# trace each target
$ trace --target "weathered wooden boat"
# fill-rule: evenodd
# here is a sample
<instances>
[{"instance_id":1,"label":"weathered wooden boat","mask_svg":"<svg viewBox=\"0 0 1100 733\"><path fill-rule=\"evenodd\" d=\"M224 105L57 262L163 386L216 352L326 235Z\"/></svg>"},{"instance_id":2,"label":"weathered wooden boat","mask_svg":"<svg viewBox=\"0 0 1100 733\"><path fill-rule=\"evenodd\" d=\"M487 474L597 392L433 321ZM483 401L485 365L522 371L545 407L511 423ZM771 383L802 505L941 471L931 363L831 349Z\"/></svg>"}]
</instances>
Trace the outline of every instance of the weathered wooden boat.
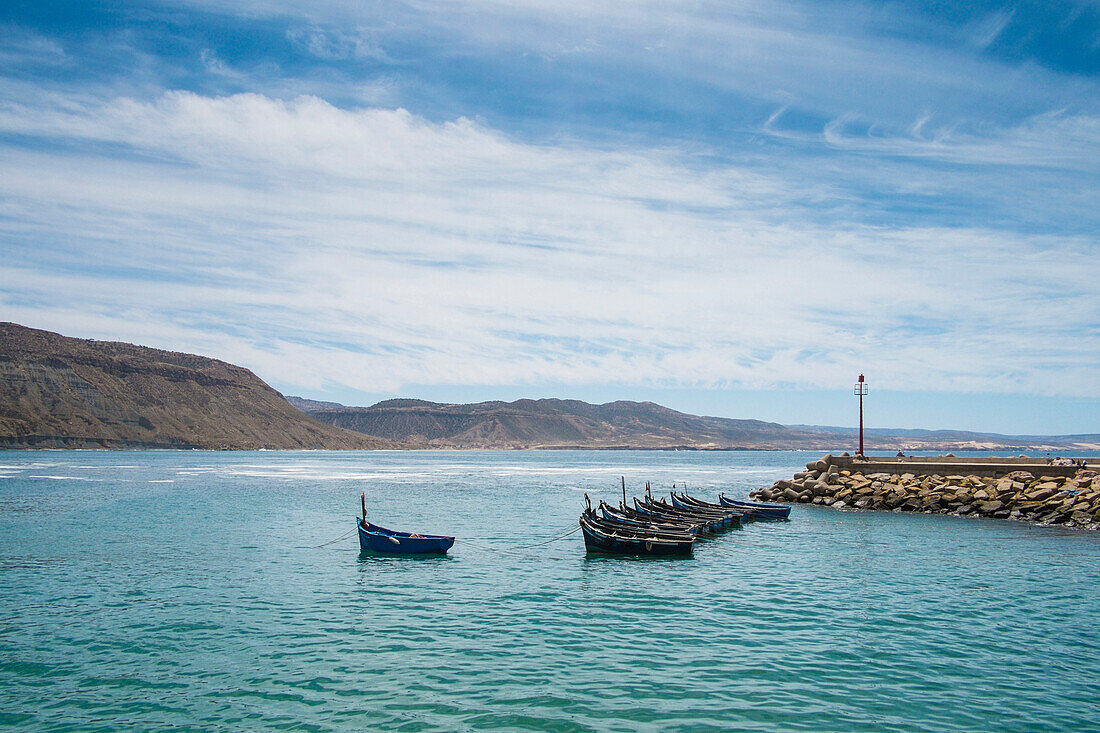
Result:
<instances>
[{"instance_id":1,"label":"weathered wooden boat","mask_svg":"<svg viewBox=\"0 0 1100 733\"><path fill-rule=\"evenodd\" d=\"M688 515L677 510L675 512L663 509L641 502L634 497L634 511L643 516L648 517L656 521L693 523L699 526L701 532L716 533L724 529L723 522L717 519L701 517L697 515Z\"/></svg>"},{"instance_id":2,"label":"weathered wooden boat","mask_svg":"<svg viewBox=\"0 0 1100 733\"><path fill-rule=\"evenodd\" d=\"M631 555L638 556L660 556L691 555L695 536L684 534L677 539L645 533L630 533L623 529L610 527L596 522L590 510L580 516L580 524L587 552Z\"/></svg>"},{"instance_id":3,"label":"weathered wooden boat","mask_svg":"<svg viewBox=\"0 0 1100 733\"><path fill-rule=\"evenodd\" d=\"M699 509L690 509L678 508L659 499L649 499L642 501L635 498L635 507L643 511L652 512L661 512L673 517L678 516L688 518L692 518L715 523L715 529L723 529L741 526L741 515L737 510L730 508L720 511L714 511Z\"/></svg>"},{"instance_id":4,"label":"weathered wooden boat","mask_svg":"<svg viewBox=\"0 0 1100 733\"><path fill-rule=\"evenodd\" d=\"M436 535L429 535L391 530L369 522L366 518L365 493L361 496L362 506L362 517L356 520L361 551L391 555L409 555L444 554L454 545L455 537Z\"/></svg>"},{"instance_id":5,"label":"weathered wooden boat","mask_svg":"<svg viewBox=\"0 0 1100 733\"><path fill-rule=\"evenodd\" d=\"M357 523L361 550L380 554L397 555L444 554L452 547L455 541L454 537L435 535L429 535L391 530L358 518Z\"/></svg>"},{"instance_id":6,"label":"weathered wooden boat","mask_svg":"<svg viewBox=\"0 0 1100 733\"><path fill-rule=\"evenodd\" d=\"M701 523L676 522L659 520L624 508L616 509L601 501L599 508L600 517L606 521L627 526L684 532L695 535L700 534L703 530Z\"/></svg>"},{"instance_id":7,"label":"weathered wooden boat","mask_svg":"<svg viewBox=\"0 0 1100 733\"><path fill-rule=\"evenodd\" d=\"M697 535L695 528L687 525L680 525L628 518L616 512L602 501L599 509L590 515L600 527L617 528L628 532L645 533L653 533L680 537L684 535Z\"/></svg>"},{"instance_id":8,"label":"weathered wooden boat","mask_svg":"<svg viewBox=\"0 0 1100 733\"><path fill-rule=\"evenodd\" d=\"M722 506L733 508L744 508L753 510L758 519L788 519L791 510L791 506L739 500L729 498L720 493L719 501Z\"/></svg>"},{"instance_id":9,"label":"weathered wooden boat","mask_svg":"<svg viewBox=\"0 0 1100 733\"><path fill-rule=\"evenodd\" d=\"M603 520L592 512L588 512L587 516L592 525L606 532L614 533L620 536L637 539L658 539L674 541L683 541L689 539L695 539L693 535L679 531L646 529L624 526Z\"/></svg>"},{"instance_id":10,"label":"weathered wooden boat","mask_svg":"<svg viewBox=\"0 0 1100 733\"><path fill-rule=\"evenodd\" d=\"M608 506L604 512L617 516L632 519L636 522L655 524L668 527L695 535L701 535L710 531L706 528L706 523L698 521L698 519L686 519L682 517L674 518L665 518L651 514L644 514L628 506L621 506L614 508Z\"/></svg>"},{"instance_id":11,"label":"weathered wooden boat","mask_svg":"<svg viewBox=\"0 0 1100 733\"><path fill-rule=\"evenodd\" d=\"M672 505L677 508L684 509L695 509L715 511L728 510L728 507L699 500L686 494L671 491L670 494L670 500ZM749 519L749 516L745 516L744 519Z\"/></svg>"},{"instance_id":12,"label":"weathered wooden boat","mask_svg":"<svg viewBox=\"0 0 1100 733\"><path fill-rule=\"evenodd\" d=\"M745 520L745 511L741 509L735 509L727 507L721 507L717 509L713 509L699 506L683 505L677 506L675 501L669 502L663 499L651 499L652 503L658 506L665 507L691 513L695 513L704 516L710 516L729 520L726 526L733 527L740 527Z\"/></svg>"},{"instance_id":13,"label":"weathered wooden boat","mask_svg":"<svg viewBox=\"0 0 1100 733\"><path fill-rule=\"evenodd\" d=\"M671 502L677 508L691 508L715 511L727 511L732 507L726 507L719 504L715 504L690 496L685 493L670 492ZM735 510L741 514L742 522L755 520L756 516L756 510L752 508L746 508L736 507Z\"/></svg>"}]
</instances>

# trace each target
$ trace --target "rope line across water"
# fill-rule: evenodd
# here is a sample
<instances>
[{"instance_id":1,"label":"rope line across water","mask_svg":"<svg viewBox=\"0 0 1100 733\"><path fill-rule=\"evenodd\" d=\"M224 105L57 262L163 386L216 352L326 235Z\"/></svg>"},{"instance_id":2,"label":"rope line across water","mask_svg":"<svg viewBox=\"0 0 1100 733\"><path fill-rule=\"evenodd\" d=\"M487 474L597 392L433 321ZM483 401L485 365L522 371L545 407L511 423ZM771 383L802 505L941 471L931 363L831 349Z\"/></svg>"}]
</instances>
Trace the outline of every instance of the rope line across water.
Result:
<instances>
[{"instance_id":1,"label":"rope line across water","mask_svg":"<svg viewBox=\"0 0 1100 733\"><path fill-rule=\"evenodd\" d=\"M353 527L352 529L346 532L342 535L331 541L314 546L311 546L310 549L316 549L330 545L341 540L345 538L354 532L359 528Z\"/></svg>"},{"instance_id":2,"label":"rope line across water","mask_svg":"<svg viewBox=\"0 0 1100 733\"><path fill-rule=\"evenodd\" d=\"M569 536L575 533L582 528L578 525L567 532L545 541L531 544L514 547L513 549L524 549L542 546Z\"/></svg>"},{"instance_id":3,"label":"rope line across water","mask_svg":"<svg viewBox=\"0 0 1100 733\"><path fill-rule=\"evenodd\" d=\"M493 552L520 557L526 556L513 551L518 550L523 550L546 545L569 536L580 530L579 525L564 533L544 541L530 544L510 547L508 549L492 547L471 542L466 540L456 539L456 543L458 543L488 552Z\"/></svg>"},{"instance_id":4,"label":"rope line across water","mask_svg":"<svg viewBox=\"0 0 1100 733\"><path fill-rule=\"evenodd\" d=\"M511 547L507 549L497 548L479 544L466 540L456 538L456 542L472 547L492 552L497 552L505 554L515 554L512 550L520 550L543 546L567 537L575 533L581 529L579 525L566 532L544 541L530 544ZM310 547L310 549L318 549L335 543L347 537L358 529L355 527L334 539L324 543Z\"/></svg>"}]
</instances>

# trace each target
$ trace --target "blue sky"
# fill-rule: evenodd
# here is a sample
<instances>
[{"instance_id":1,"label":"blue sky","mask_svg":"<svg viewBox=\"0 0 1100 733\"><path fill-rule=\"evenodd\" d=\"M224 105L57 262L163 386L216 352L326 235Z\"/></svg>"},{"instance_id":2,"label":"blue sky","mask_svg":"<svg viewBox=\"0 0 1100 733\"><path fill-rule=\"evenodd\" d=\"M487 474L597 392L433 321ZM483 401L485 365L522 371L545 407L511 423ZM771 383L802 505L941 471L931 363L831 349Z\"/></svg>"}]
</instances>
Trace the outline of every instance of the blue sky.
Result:
<instances>
[{"instance_id":1,"label":"blue sky","mask_svg":"<svg viewBox=\"0 0 1100 733\"><path fill-rule=\"evenodd\" d=\"M1020 433L1100 433L1100 5L1093 0L1058 3L832 2L464 2L460 0L365 2L7 2L0 17L0 318L64 333L201 353L247 366L283 392L359 404L397 395L456 401L532 396L651 400L692 412L793 423L854 424L853 380L862 371L872 383L868 422L881 426L972 429Z\"/></svg>"}]
</instances>

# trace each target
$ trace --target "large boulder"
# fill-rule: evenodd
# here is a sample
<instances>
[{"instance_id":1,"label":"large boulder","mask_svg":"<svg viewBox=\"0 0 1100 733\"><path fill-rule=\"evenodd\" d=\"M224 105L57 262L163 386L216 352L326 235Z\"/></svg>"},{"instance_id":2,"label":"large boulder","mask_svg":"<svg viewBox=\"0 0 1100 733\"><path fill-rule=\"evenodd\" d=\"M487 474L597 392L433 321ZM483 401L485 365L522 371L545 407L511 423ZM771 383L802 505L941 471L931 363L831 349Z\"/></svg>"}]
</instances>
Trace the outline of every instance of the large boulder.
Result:
<instances>
[{"instance_id":1,"label":"large boulder","mask_svg":"<svg viewBox=\"0 0 1100 733\"><path fill-rule=\"evenodd\" d=\"M1040 487L1027 492L1024 496L1029 500L1042 502L1052 497L1059 492L1056 486L1047 486L1045 487Z\"/></svg>"},{"instance_id":2,"label":"large boulder","mask_svg":"<svg viewBox=\"0 0 1100 733\"><path fill-rule=\"evenodd\" d=\"M977 504L978 511L984 514L992 514L1001 510L1004 506L1003 502L996 500L992 501L988 501Z\"/></svg>"}]
</instances>

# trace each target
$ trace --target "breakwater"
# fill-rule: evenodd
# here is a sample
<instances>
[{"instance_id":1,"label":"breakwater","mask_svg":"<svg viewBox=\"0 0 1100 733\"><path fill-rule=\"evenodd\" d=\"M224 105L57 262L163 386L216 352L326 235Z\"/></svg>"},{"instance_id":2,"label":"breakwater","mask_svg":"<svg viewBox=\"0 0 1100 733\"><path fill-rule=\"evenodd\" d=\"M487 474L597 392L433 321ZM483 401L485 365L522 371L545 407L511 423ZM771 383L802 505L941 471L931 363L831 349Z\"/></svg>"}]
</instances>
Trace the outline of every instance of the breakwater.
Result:
<instances>
[{"instance_id":1,"label":"breakwater","mask_svg":"<svg viewBox=\"0 0 1100 733\"><path fill-rule=\"evenodd\" d=\"M953 457L863 459L844 455L827 457L809 462L805 471L795 473L791 480L779 480L771 487L756 490L749 495L761 501L798 502L843 508L943 514L1029 521L1047 525L1055 524L1100 530L1100 478L1096 469L1077 465L1050 465L1030 459L957 459Z\"/></svg>"}]
</instances>

